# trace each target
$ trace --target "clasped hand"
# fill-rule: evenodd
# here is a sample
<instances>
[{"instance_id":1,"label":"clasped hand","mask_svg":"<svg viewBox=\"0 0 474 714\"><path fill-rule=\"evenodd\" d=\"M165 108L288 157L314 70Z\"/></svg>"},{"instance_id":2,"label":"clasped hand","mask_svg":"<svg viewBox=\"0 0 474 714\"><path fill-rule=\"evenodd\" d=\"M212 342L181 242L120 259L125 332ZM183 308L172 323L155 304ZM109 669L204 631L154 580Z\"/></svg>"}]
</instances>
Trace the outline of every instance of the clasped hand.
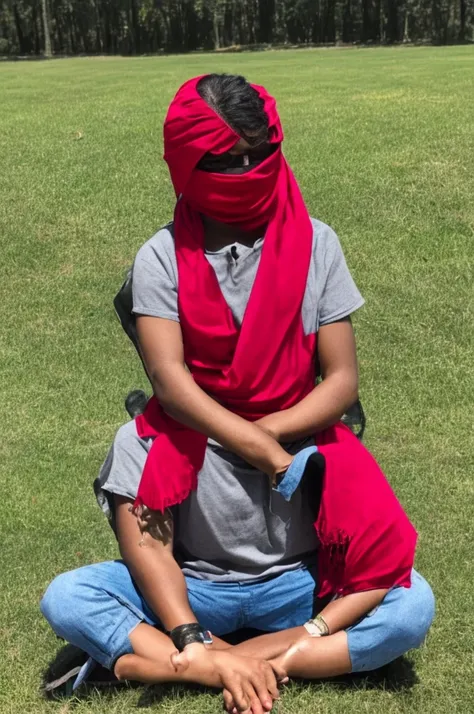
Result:
<instances>
[{"instance_id":1,"label":"clasped hand","mask_svg":"<svg viewBox=\"0 0 474 714\"><path fill-rule=\"evenodd\" d=\"M198 643L193 643L185 648L183 652L176 652L171 655L171 662L176 671L182 673L183 678L208 686L223 689L226 711L250 714L264 714L272 709L273 701L279 698L278 683L284 683L287 679L285 672L263 660L239 655L232 652L232 648L225 650L217 650Z\"/></svg>"}]
</instances>

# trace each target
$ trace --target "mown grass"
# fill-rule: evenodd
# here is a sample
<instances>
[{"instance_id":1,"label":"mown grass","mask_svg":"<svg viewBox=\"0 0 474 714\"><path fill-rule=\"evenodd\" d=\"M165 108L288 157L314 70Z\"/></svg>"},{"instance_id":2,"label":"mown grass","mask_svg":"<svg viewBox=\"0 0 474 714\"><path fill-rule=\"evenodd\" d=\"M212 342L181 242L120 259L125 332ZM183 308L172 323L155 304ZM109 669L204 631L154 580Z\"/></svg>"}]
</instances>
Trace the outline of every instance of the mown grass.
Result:
<instances>
[{"instance_id":1,"label":"mown grass","mask_svg":"<svg viewBox=\"0 0 474 714\"><path fill-rule=\"evenodd\" d=\"M322 50L136 59L84 59L0 65L0 232L2 243L1 316L1 482L3 499L0 560L0 712L124 713L140 704L166 712L220 712L219 696L166 688L93 696L63 704L45 703L38 694L41 673L60 645L38 612L38 600L49 581L60 571L117 556L115 541L95 503L91 484L116 428L124 421L123 398L129 389L146 384L139 363L113 315L111 300L138 247L172 215L173 195L162 155L161 125L165 110L177 86L191 75L213 71L241 72L276 94L286 132L285 149L313 214L332 225L340 235L349 264L368 304L355 319L361 366L361 392L369 421L367 443L381 462L420 532L417 566L433 585L439 610L426 646L406 660L416 675L392 687L391 679L290 686L284 695L279 714L369 712L463 713L474 712L473 562L472 549L474 511L472 409L474 396L472 263L474 226L474 52L472 47L327 51Z\"/></svg>"}]
</instances>

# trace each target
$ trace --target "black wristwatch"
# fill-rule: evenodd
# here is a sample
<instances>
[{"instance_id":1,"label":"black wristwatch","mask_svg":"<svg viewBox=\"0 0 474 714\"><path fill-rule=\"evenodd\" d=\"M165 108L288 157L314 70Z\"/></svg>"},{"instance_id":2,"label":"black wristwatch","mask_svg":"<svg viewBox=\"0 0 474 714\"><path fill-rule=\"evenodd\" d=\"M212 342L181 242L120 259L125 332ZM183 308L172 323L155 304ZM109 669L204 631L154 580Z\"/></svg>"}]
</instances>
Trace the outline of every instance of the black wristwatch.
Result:
<instances>
[{"instance_id":1,"label":"black wristwatch","mask_svg":"<svg viewBox=\"0 0 474 714\"><path fill-rule=\"evenodd\" d=\"M198 623L190 623L175 627L169 634L174 645L179 652L183 651L187 645L195 643L210 645L214 642L210 631L206 630Z\"/></svg>"}]
</instances>

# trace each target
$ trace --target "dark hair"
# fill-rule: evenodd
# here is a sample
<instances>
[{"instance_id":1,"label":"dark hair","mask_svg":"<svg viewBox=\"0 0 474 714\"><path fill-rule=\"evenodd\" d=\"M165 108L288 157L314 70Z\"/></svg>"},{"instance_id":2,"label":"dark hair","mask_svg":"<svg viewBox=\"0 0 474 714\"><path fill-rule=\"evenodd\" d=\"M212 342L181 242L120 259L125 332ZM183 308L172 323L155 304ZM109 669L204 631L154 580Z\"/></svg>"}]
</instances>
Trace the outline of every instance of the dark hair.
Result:
<instances>
[{"instance_id":1,"label":"dark hair","mask_svg":"<svg viewBox=\"0 0 474 714\"><path fill-rule=\"evenodd\" d=\"M208 74L197 83L197 91L206 102L234 131L251 144L259 143L268 138L268 118L264 109L264 102L260 97L258 93L247 81L243 76L223 74Z\"/></svg>"}]
</instances>

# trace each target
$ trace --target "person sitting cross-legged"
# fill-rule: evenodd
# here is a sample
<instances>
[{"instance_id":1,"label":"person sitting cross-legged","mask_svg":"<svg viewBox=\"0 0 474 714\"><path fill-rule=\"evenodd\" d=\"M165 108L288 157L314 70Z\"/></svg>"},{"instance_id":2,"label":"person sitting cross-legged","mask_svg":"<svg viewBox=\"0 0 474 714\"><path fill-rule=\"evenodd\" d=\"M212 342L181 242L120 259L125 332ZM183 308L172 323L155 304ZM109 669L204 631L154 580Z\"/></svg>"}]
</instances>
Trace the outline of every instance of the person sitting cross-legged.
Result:
<instances>
[{"instance_id":1,"label":"person sitting cross-legged","mask_svg":"<svg viewBox=\"0 0 474 714\"><path fill-rule=\"evenodd\" d=\"M122 560L91 565L58 576L47 589L40 607L55 632L121 678L146 682L191 681L222 688L227 708L259 714L270 709L286 676L324 677L379 668L423 642L434 616L434 598L428 583L413 568L416 534L372 456L339 420L358 397L357 357L350 316L364 303L348 271L337 236L329 227L310 216L281 148L283 134L274 99L263 89L238 76L208 75L185 82L170 105L164 128L165 156L177 197L174 220L140 248L133 266L133 309L140 352L155 393L142 413L119 429L95 485L98 499L117 535ZM220 638L244 627L268 633L231 648ZM380 510L371 496L380 495Z\"/></svg>"}]
</instances>

